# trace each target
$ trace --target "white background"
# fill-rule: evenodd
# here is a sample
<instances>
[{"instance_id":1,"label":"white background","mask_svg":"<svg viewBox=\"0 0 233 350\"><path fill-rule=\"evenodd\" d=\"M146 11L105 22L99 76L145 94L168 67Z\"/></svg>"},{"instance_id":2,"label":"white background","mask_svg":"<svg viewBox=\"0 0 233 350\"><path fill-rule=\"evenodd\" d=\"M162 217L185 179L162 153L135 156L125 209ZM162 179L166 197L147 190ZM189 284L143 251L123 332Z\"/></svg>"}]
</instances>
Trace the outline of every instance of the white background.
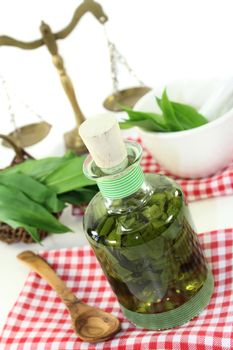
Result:
<instances>
[{"instance_id":1,"label":"white background","mask_svg":"<svg viewBox=\"0 0 233 350\"><path fill-rule=\"evenodd\" d=\"M233 23L232 19L233 5L232 0L156 0L100 0L109 18L107 29L110 37L115 43L142 80L150 86L162 82L190 77L195 78L203 78L225 76L233 73ZM57 74L51 62L50 55L45 47L30 51L22 50L10 47L0 47L0 72L7 79L11 89L19 98L26 101L52 123L62 124L64 129L69 129L73 124L72 112L60 85ZM101 111L103 98L111 91L110 69L108 58L108 53L103 28L92 15L87 14L69 37L59 42L60 53L64 57L68 73L72 77L80 104L85 114L89 115ZM39 27L42 19L49 24L54 31L61 29L69 22L74 10L81 2L77 0L62 1L48 0L33 1L27 0L8 0L0 2L0 33L7 34L26 41L36 39L40 37ZM7 130L6 116L0 115L1 130ZM122 87L133 83L122 73L125 79L122 83ZM22 116L18 115L19 125Z\"/></svg>"},{"instance_id":2,"label":"white background","mask_svg":"<svg viewBox=\"0 0 233 350\"><path fill-rule=\"evenodd\" d=\"M125 56L140 78L151 86L177 79L225 77L233 74L233 2L229 0L133 0L100 0L109 19L106 26L110 37ZM24 110L20 101L24 101L53 125L53 129L49 137L39 144L27 149L37 158L52 154L62 154L64 150L62 134L74 126L74 120L72 111L60 84L58 76L52 64L50 55L45 47L30 51L26 51L10 47L0 47L0 75L6 79L16 113L16 124L21 125L35 120L33 116ZM64 58L67 70L73 81L80 106L87 117L102 111L102 101L111 91L110 69L108 52L102 26L88 13L69 37L59 42L60 53ZM43 0L38 1L20 0L0 1L0 34L6 34L29 42L40 37L39 27L41 19L48 23L54 31L60 30L69 22L75 9L81 2L72 0L67 1ZM22 244L8 246L0 242L0 329L4 322L8 311L15 301L27 274L27 269L19 265L15 258L18 251L29 248ZM232 209L233 205L233 196L223 198L213 199L192 203L190 207L198 232L225 227L233 227ZM45 241L44 249L85 244L85 240L81 226L81 221L71 217L69 210L64 213L62 220L76 230L77 234L55 235ZM0 82L0 133L8 133L12 128L3 89ZM0 147L0 167L5 167L13 156L13 152ZM135 83L122 68L120 75L122 88ZM41 249L33 245L31 249Z\"/></svg>"}]
</instances>

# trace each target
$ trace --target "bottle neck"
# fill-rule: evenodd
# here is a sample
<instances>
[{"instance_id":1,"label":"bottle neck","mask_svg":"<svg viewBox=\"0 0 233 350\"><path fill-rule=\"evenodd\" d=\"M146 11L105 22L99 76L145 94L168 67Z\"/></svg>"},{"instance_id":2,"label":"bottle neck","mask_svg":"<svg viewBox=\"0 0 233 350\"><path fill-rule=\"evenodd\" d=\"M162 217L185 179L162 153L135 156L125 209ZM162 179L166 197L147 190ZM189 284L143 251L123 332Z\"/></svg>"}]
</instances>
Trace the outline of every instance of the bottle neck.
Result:
<instances>
[{"instance_id":1,"label":"bottle neck","mask_svg":"<svg viewBox=\"0 0 233 350\"><path fill-rule=\"evenodd\" d=\"M113 200L116 199L120 199L128 197L137 192L141 187L144 181L144 175L142 170L139 164L128 167L120 172L116 173L111 176L106 177L104 176L97 179L97 184L104 198L108 198Z\"/></svg>"},{"instance_id":2,"label":"bottle neck","mask_svg":"<svg viewBox=\"0 0 233 350\"><path fill-rule=\"evenodd\" d=\"M104 198L106 206L109 212L116 213L128 212L140 207L146 203L150 197L152 192L151 186L146 182L140 163L142 152L141 146L134 142L126 142L127 154L127 158L122 163L115 167L110 169L99 169L90 156L87 159L84 164L84 172L86 176L96 181L101 193Z\"/></svg>"},{"instance_id":3,"label":"bottle neck","mask_svg":"<svg viewBox=\"0 0 233 350\"><path fill-rule=\"evenodd\" d=\"M141 207L143 207L149 200L150 199L153 192L151 187L149 183L147 182L145 178L143 178L143 180L139 188L129 195L121 198L115 198L115 199L107 197L104 196L104 199L106 207L109 213L114 213L118 214L130 212L137 210Z\"/></svg>"}]
</instances>

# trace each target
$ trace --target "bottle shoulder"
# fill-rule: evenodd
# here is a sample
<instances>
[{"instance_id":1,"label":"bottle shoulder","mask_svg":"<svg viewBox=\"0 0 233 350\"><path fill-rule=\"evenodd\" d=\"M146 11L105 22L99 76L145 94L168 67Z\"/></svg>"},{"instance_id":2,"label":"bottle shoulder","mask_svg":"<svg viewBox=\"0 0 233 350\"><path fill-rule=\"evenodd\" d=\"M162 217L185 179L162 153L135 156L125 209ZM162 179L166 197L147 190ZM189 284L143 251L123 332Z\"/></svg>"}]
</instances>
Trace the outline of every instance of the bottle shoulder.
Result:
<instances>
[{"instance_id":1,"label":"bottle shoulder","mask_svg":"<svg viewBox=\"0 0 233 350\"><path fill-rule=\"evenodd\" d=\"M172 179L162 174L146 173L145 176L146 183L148 183L152 189L151 194L152 195L160 193L160 197L162 193L170 198L179 196L184 198L184 196L181 188L179 184L178 184ZM105 200L101 193L99 191L92 199L89 205L94 207L99 206L105 206ZM121 199L119 199L119 206L121 202ZM148 205L151 205L151 201L150 201Z\"/></svg>"},{"instance_id":2,"label":"bottle shoulder","mask_svg":"<svg viewBox=\"0 0 233 350\"><path fill-rule=\"evenodd\" d=\"M148 201L132 210L119 214L109 214L105 205L105 201L100 192L94 197L88 206L84 220L84 225L85 231L90 233L93 239L93 232L97 240L100 236L108 245L107 241L116 242L121 238L121 243L125 240L129 244L128 240L131 239L136 243L143 237L143 239L150 240L158 236L166 231L170 235L175 235L177 224L182 216L185 209L185 205L182 192L179 186L172 180L162 175L152 174L147 174L146 179L152 190Z\"/></svg>"},{"instance_id":3,"label":"bottle shoulder","mask_svg":"<svg viewBox=\"0 0 233 350\"><path fill-rule=\"evenodd\" d=\"M176 181L165 175L161 174L149 173L145 173L145 177L146 181L150 184L153 189L154 192L160 192L164 190L166 191L173 190L178 190L183 194L181 187Z\"/></svg>"}]
</instances>

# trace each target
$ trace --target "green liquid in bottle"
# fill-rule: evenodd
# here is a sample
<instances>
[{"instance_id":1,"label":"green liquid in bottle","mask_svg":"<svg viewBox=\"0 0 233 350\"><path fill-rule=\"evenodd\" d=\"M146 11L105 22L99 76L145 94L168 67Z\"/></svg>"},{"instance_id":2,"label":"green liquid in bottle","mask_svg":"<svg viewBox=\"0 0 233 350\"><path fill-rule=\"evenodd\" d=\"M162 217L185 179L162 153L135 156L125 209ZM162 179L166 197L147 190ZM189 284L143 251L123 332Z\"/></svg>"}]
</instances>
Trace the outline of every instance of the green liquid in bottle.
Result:
<instances>
[{"instance_id":1,"label":"green liquid in bottle","mask_svg":"<svg viewBox=\"0 0 233 350\"><path fill-rule=\"evenodd\" d=\"M213 288L213 280L196 234L194 230L187 206L181 188L174 181L165 176L157 174L143 174L139 164L141 157L141 147L134 143L127 143L127 158L114 168L106 169L100 169L91 158L87 159L84 168L85 174L90 178L96 180L101 191L90 202L84 217L84 230L99 262L121 306L124 315L136 325L150 329L166 329L183 324L201 312L209 302Z\"/></svg>"},{"instance_id":2,"label":"green liquid in bottle","mask_svg":"<svg viewBox=\"0 0 233 350\"><path fill-rule=\"evenodd\" d=\"M138 313L149 314L160 313L175 309L190 300L201 288L206 280L207 272L207 265L196 234L193 229L186 204L181 190L173 181L161 175L147 175L147 181L153 189L150 193L149 200L139 205L141 193L136 194L130 198L124 200L124 207L128 206L129 210L121 212L114 212L114 208L109 212L104 205L104 199L100 194L95 197L90 204L86 214L85 227L89 241L94 250L104 272L121 305L130 310ZM117 204L120 208L122 204L120 199Z\"/></svg>"}]
</instances>

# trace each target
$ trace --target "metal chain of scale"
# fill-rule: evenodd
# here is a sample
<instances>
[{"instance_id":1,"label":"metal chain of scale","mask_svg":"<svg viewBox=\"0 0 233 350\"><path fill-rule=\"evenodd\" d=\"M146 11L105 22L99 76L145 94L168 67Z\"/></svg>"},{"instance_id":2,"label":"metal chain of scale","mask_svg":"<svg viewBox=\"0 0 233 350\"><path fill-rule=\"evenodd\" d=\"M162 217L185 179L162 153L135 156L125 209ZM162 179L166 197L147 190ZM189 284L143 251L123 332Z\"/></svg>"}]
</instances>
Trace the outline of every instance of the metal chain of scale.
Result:
<instances>
[{"instance_id":1,"label":"metal chain of scale","mask_svg":"<svg viewBox=\"0 0 233 350\"><path fill-rule=\"evenodd\" d=\"M1 74L0 77L0 78L4 92L6 97L7 105L7 109L10 117L10 121L16 134L17 139L18 137L18 130L16 122L15 115L12 105L12 101L10 96L8 88L7 83L5 79Z\"/></svg>"},{"instance_id":2,"label":"metal chain of scale","mask_svg":"<svg viewBox=\"0 0 233 350\"><path fill-rule=\"evenodd\" d=\"M32 109L26 102L20 101L20 103L28 112L36 117L40 122L33 124L29 124L23 127L18 127L16 120L15 109L13 106L11 95L9 91L8 85L6 79L0 74L0 79L6 99L8 113L10 117L10 121L13 128L13 132L9 136L21 147L29 146L33 144L38 142L46 136L50 129L51 125L47 123L43 117ZM27 140L29 131L34 132L33 141L27 142L30 140ZM9 145L3 140L3 145L8 147Z\"/></svg>"},{"instance_id":3,"label":"metal chain of scale","mask_svg":"<svg viewBox=\"0 0 233 350\"><path fill-rule=\"evenodd\" d=\"M134 70L130 66L125 58L119 51L116 46L109 38L106 30L106 26L104 24L104 31L109 51L110 61L111 75L113 90L111 95L104 100L103 105L106 109L111 111L118 112L122 111L126 107L133 108L137 101L144 95L152 89L146 86L144 82L140 79L138 77ZM129 87L125 89L119 89L119 76L118 65L121 64L127 71L130 76L134 78L137 82L137 86Z\"/></svg>"},{"instance_id":4,"label":"metal chain of scale","mask_svg":"<svg viewBox=\"0 0 233 350\"><path fill-rule=\"evenodd\" d=\"M140 79L132 68L131 68L126 59L119 51L114 43L110 40L107 31L105 23L103 26L104 30L104 32L107 43L108 46L110 59L111 75L113 87L113 92L116 93L119 91L118 68L118 63L121 63L127 70L132 77L137 81L140 86L146 86L144 82Z\"/></svg>"},{"instance_id":5,"label":"metal chain of scale","mask_svg":"<svg viewBox=\"0 0 233 350\"><path fill-rule=\"evenodd\" d=\"M10 95L6 80L5 79L1 74L0 77L0 78L4 91L7 101L7 105L8 111L10 115L12 124L15 130L17 129L17 125L16 121L15 114L13 106L12 99ZM21 103L24 107L27 110L32 114L36 116L38 120L42 121L40 122L45 122L45 120L41 115L36 112L26 103L22 101L20 101Z\"/></svg>"}]
</instances>

